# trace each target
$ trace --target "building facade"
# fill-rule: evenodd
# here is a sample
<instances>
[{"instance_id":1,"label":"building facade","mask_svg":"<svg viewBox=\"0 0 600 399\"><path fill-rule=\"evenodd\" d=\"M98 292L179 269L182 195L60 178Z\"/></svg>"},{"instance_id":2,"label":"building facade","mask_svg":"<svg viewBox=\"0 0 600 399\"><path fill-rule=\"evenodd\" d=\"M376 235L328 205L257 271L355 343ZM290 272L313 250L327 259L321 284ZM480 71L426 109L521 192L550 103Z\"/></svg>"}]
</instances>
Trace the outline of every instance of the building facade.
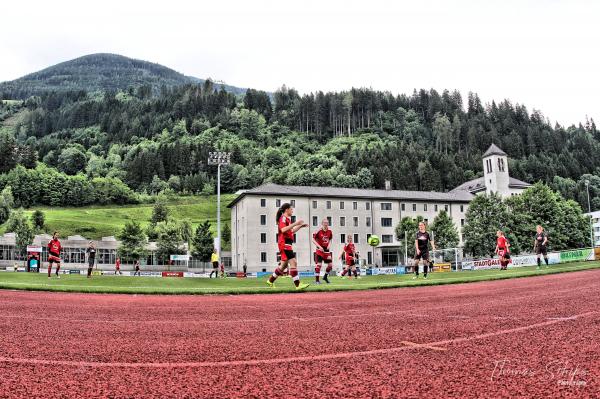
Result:
<instances>
[{"instance_id":1,"label":"building facade","mask_svg":"<svg viewBox=\"0 0 600 399\"><path fill-rule=\"evenodd\" d=\"M60 239L62 247L61 258L61 268L66 269L83 269L87 268L86 250L91 240L78 235ZM193 260L187 261L175 261L169 265L161 263L157 254L158 248L156 242L148 242L145 247L146 255L140 261L143 270L173 270L177 268L184 268L209 269L213 267L207 262ZM119 255L118 250L120 243L115 237L111 236L97 240L93 240L96 248L96 268L102 270L114 270L116 260ZM23 266L27 257L17 249L15 233L7 233L0 236L0 268L17 265ZM43 266L47 266L48 255L47 246L52 237L47 234L35 235L31 246L42 247L41 260ZM223 251L221 258L227 270L231 269L231 257L229 251ZM122 259L122 269L127 270L132 269L133 263ZM183 246L187 249L187 243Z\"/></svg>"},{"instance_id":2,"label":"building facade","mask_svg":"<svg viewBox=\"0 0 600 399\"><path fill-rule=\"evenodd\" d=\"M91 241L81 236L77 235L75 236L70 236L65 239L61 239L61 244L63 248L61 255L63 265L85 265L86 261L86 249ZM12 266L16 263L24 262L26 257L16 249L16 238L14 233L7 233L0 237L0 267ZM95 241L97 251L96 256L96 263L100 266L109 266L113 268L116 261L117 255L118 241L113 237L103 237L102 240ZM42 247L41 261L46 265L48 257L47 246L52 237L47 234L35 235L32 245Z\"/></svg>"},{"instance_id":3,"label":"building facade","mask_svg":"<svg viewBox=\"0 0 600 399\"><path fill-rule=\"evenodd\" d=\"M241 192L229 206L231 210L231 235L232 268L240 271L245 263L250 271L272 271L279 261L277 242L276 213L281 204L288 202L295 208L294 217L305 221L310 226L297 232L294 246L301 271L312 268L314 247L311 235L319 228L323 218L327 218L334 235L331 247L336 265L347 235L351 235L363 261L366 265L394 266L405 262L404 255L405 250L395 236L395 228L402 218L422 216L429 223L443 210L448 212L459 232L460 245L462 245L462 232L469 203L478 194L495 192L504 197L517 194L531 185L511 178L508 173L508 160L506 154L493 144L483 156L484 176L464 184L447 193L392 190L386 183L386 190L374 190L325 187L285 186L273 184L267 184ZM381 244L375 248L368 245L367 240L372 235L380 236Z\"/></svg>"},{"instance_id":4,"label":"building facade","mask_svg":"<svg viewBox=\"0 0 600 399\"><path fill-rule=\"evenodd\" d=\"M595 211L590 213L586 213L585 215L590 217L592 226L591 228L593 232L593 235L594 247L599 247L600 245L600 211Z\"/></svg>"},{"instance_id":5,"label":"building facade","mask_svg":"<svg viewBox=\"0 0 600 399\"><path fill-rule=\"evenodd\" d=\"M420 215L431 222L441 210L446 210L457 223L460 232L464 221L464 216L472 195L467 193L428 193L391 190L361 190L342 188L283 186L267 184L245 192L231 204L232 248L232 266L234 270L241 269L245 262L249 271L272 270L278 261L276 214L281 204L288 202L295 208L294 216L308 223L309 227L297 231L295 248L300 269L311 268L314 249L312 234L319 228L323 219L327 218L334 235L331 247L336 262L348 235L352 235L358 251L366 264L387 265L398 264L400 253L405 253L395 236L395 227L403 217ZM367 240L372 235L380 236L381 243L376 249L368 245Z\"/></svg>"}]
</instances>

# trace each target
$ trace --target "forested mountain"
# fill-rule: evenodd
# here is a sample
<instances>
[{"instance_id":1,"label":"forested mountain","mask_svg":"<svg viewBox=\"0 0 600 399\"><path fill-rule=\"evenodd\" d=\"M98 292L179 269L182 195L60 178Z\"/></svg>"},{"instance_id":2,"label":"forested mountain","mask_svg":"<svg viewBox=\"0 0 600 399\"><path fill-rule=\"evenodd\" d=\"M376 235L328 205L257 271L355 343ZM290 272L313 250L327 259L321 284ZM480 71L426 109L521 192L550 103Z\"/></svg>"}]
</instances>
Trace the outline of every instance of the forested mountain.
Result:
<instances>
[{"instance_id":1,"label":"forested mountain","mask_svg":"<svg viewBox=\"0 0 600 399\"><path fill-rule=\"evenodd\" d=\"M206 162L210 150L232 151L232 165L223 169L222 182L224 192L233 192L269 181L284 184L383 188L385 180L391 180L395 189L448 191L460 184L482 174L481 154L494 142L510 155L510 175L528 182L544 181L567 197L575 199L587 208L585 181L590 180L593 208L600 208L600 134L592 119L576 126L551 125L543 115L507 100L499 103L483 104L477 94L471 92L465 101L457 91L416 90L410 95L400 95L368 89L353 89L342 92L319 92L302 95L284 86L272 94L250 88L242 98L208 81L201 84L188 84L166 88L154 95L143 89L108 91L101 95L84 91L50 91L0 108L5 131L0 140L0 188L10 185L16 193L25 181L48 180L65 187L42 195L30 190L14 196L23 204L44 203L80 205L100 200L126 202L135 200L135 192L152 194L167 190L182 193L214 192L216 170ZM117 187L109 196L102 193L108 187Z\"/></svg>"},{"instance_id":2,"label":"forested mountain","mask_svg":"<svg viewBox=\"0 0 600 399\"><path fill-rule=\"evenodd\" d=\"M187 76L161 65L114 54L100 54L88 55L58 64L9 82L0 82L0 98L7 99L25 99L33 95L39 95L48 91L55 91L59 92L83 90L88 92L99 91L116 91L142 87L152 93L157 94L164 87L172 87L186 84L203 83L202 79ZM226 90L243 95L244 89L226 86Z\"/></svg>"}]
</instances>

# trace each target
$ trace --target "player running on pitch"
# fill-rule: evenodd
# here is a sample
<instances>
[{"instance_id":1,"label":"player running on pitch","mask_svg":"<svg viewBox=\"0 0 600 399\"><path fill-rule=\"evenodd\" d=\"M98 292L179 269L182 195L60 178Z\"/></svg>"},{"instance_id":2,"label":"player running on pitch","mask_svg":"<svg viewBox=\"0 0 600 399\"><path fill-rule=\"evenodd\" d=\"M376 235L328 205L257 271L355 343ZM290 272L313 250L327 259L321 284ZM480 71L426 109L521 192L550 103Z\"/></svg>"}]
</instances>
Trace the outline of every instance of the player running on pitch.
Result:
<instances>
[{"instance_id":1,"label":"player running on pitch","mask_svg":"<svg viewBox=\"0 0 600 399\"><path fill-rule=\"evenodd\" d=\"M322 227L313 234L313 242L316 248L314 255L315 259L315 278L316 284L320 284L320 275L322 263L326 263L327 264L323 280L329 284L328 276L331 271L333 266L332 254L330 250L330 244L333 238L333 234L329 226L329 221L325 217L322 221Z\"/></svg>"},{"instance_id":2,"label":"player running on pitch","mask_svg":"<svg viewBox=\"0 0 600 399\"><path fill-rule=\"evenodd\" d=\"M510 244L502 231L498 230L497 233L497 243L495 251L498 255L500 260L501 270L507 270L507 266L509 262L510 256L509 248Z\"/></svg>"},{"instance_id":3,"label":"player running on pitch","mask_svg":"<svg viewBox=\"0 0 600 399\"><path fill-rule=\"evenodd\" d=\"M348 274L350 278L352 272L356 279L358 277L356 267L356 258L357 254L353 240L352 235L347 235L347 241L343 248L342 252L340 254L339 259L341 260L343 255L345 258L345 263L346 265L342 273L341 277L345 278L346 274Z\"/></svg>"},{"instance_id":4,"label":"player running on pitch","mask_svg":"<svg viewBox=\"0 0 600 399\"><path fill-rule=\"evenodd\" d=\"M61 244L59 240L59 234L55 231L53 234L52 240L48 242L48 278L51 278L51 272L53 263L56 265L56 277L60 279L59 270L60 272L60 261L61 263L60 255L62 248Z\"/></svg>"},{"instance_id":5,"label":"player running on pitch","mask_svg":"<svg viewBox=\"0 0 600 399\"><path fill-rule=\"evenodd\" d=\"M412 279L417 279L419 275L419 260L423 260L423 264L424 278L427 279L427 274L429 266L429 262L430 258L429 253L429 244L431 244L432 250L435 251L436 249L435 244L430 235L426 230L425 222L421 221L419 224L419 229L416 235L415 246L415 275Z\"/></svg>"},{"instance_id":6,"label":"player running on pitch","mask_svg":"<svg viewBox=\"0 0 600 399\"><path fill-rule=\"evenodd\" d=\"M276 216L278 231L278 245L281 258L280 264L275 270L267 282L268 285L272 287L276 279L284 274L285 269L289 266L289 273L297 290L302 290L307 288L310 284L301 284L298 273L296 255L292 247L295 233L302 228L309 226L301 220L292 223L291 219L294 209L289 203L284 203L279 209Z\"/></svg>"},{"instance_id":7,"label":"player running on pitch","mask_svg":"<svg viewBox=\"0 0 600 399\"><path fill-rule=\"evenodd\" d=\"M540 224L536 228L537 233L536 234L534 244L534 250L537 255L537 269L541 269L541 256L542 254L547 268L549 266L549 262L547 253L547 249L548 237L543 228Z\"/></svg>"}]
</instances>

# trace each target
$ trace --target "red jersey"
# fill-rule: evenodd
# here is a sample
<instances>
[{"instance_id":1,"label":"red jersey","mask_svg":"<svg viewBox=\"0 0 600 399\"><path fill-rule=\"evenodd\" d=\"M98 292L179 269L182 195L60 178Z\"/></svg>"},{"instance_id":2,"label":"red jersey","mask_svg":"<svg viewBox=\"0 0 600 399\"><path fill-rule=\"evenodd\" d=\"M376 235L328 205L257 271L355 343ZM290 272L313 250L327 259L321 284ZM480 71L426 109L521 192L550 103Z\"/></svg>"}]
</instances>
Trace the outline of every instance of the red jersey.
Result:
<instances>
[{"instance_id":1,"label":"red jersey","mask_svg":"<svg viewBox=\"0 0 600 399\"><path fill-rule=\"evenodd\" d=\"M290 229L285 232L282 232L282 229L286 227L291 225L291 219L283 215L282 215L278 222L278 243L280 250L285 249L291 250L294 238L293 229Z\"/></svg>"},{"instance_id":2,"label":"red jersey","mask_svg":"<svg viewBox=\"0 0 600 399\"><path fill-rule=\"evenodd\" d=\"M319 246L323 248L323 251L328 252L329 252L329 247L330 243L333 238L333 235L331 229L323 230L324 229L320 229L314 233L313 237L315 241Z\"/></svg>"},{"instance_id":3,"label":"red jersey","mask_svg":"<svg viewBox=\"0 0 600 399\"><path fill-rule=\"evenodd\" d=\"M508 243L505 237L503 236L497 238L497 243L498 249L507 249L507 243Z\"/></svg>"},{"instance_id":4,"label":"red jersey","mask_svg":"<svg viewBox=\"0 0 600 399\"><path fill-rule=\"evenodd\" d=\"M346 259L350 258L354 258L355 254L355 248L354 243L349 243L345 244L343 249L345 253Z\"/></svg>"},{"instance_id":5,"label":"red jersey","mask_svg":"<svg viewBox=\"0 0 600 399\"><path fill-rule=\"evenodd\" d=\"M61 249L62 249L60 241L57 239L52 239L48 244L48 253L53 256L58 257L60 257Z\"/></svg>"}]
</instances>

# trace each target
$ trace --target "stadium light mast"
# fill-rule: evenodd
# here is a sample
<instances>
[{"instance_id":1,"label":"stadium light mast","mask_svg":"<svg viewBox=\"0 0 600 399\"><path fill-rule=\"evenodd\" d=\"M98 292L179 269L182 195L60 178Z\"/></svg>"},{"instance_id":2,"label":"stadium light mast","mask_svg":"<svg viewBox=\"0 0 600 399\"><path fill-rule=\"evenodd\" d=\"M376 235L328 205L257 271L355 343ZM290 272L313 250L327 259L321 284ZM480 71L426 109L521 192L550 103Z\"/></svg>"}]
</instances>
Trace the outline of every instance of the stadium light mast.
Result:
<instances>
[{"instance_id":1,"label":"stadium light mast","mask_svg":"<svg viewBox=\"0 0 600 399\"><path fill-rule=\"evenodd\" d=\"M220 170L222 165L230 165L231 152L223 152L217 151L219 152L209 152L208 165L217 165L217 244L216 246L219 259L219 266L221 263L221 223L220 200Z\"/></svg>"},{"instance_id":2,"label":"stadium light mast","mask_svg":"<svg viewBox=\"0 0 600 399\"><path fill-rule=\"evenodd\" d=\"M592 220L591 209L590 197L589 188L590 182L589 180L585 180L586 189L587 193L588 210L590 221L590 234L591 244L592 250L594 247L593 226Z\"/></svg>"}]
</instances>

